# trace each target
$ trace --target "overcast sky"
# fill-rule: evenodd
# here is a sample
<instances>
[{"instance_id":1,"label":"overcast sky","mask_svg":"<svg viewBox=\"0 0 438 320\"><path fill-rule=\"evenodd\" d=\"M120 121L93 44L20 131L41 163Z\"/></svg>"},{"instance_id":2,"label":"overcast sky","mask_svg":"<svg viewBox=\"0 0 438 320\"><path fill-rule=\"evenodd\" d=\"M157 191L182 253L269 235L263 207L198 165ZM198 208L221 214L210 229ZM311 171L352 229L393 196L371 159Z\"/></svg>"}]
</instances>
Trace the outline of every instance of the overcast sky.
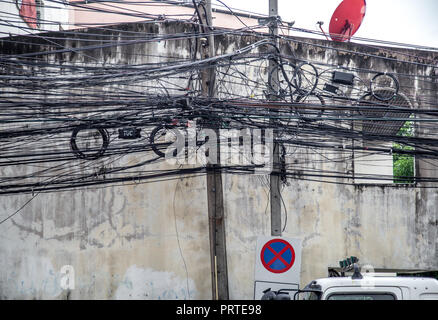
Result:
<instances>
[{"instance_id":1,"label":"overcast sky","mask_svg":"<svg viewBox=\"0 0 438 320\"><path fill-rule=\"evenodd\" d=\"M419 45L438 48L438 0L366 0L367 6L366 15L361 27L355 36L364 38L368 38ZM322 21L325 23L323 26L324 31L328 32L329 22L333 13L342 0L278 0L279 6L279 14L283 21L295 21L295 27L315 30L319 30L316 21ZM231 7L246 10L257 13L268 14L269 0L221 0ZM218 3L214 0L213 3Z\"/></svg>"}]
</instances>

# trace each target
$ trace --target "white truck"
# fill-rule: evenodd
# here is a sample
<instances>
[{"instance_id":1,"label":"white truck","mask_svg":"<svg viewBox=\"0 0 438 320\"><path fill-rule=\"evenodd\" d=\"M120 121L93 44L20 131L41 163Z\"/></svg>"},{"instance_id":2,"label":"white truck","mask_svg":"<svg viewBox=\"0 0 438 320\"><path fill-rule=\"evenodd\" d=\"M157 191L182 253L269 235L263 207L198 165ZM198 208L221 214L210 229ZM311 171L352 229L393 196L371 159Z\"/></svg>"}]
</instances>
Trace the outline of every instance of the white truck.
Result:
<instances>
[{"instance_id":1,"label":"white truck","mask_svg":"<svg viewBox=\"0 0 438 320\"><path fill-rule=\"evenodd\" d=\"M366 275L362 276L356 268L355 271L351 277L334 277L318 279L312 281L302 290L296 290L284 289L277 291L265 290L262 300L438 300L438 280L433 278L407 277L377 277Z\"/></svg>"}]
</instances>

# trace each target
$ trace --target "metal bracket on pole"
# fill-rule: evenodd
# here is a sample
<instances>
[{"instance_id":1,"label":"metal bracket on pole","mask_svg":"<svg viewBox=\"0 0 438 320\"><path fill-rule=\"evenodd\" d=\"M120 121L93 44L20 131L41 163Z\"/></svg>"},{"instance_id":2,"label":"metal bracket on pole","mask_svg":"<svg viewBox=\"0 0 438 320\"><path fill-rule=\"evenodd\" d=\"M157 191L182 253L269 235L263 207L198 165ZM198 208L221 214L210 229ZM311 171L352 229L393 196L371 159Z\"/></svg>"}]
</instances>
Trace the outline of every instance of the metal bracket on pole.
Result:
<instances>
[{"instance_id":1,"label":"metal bracket on pole","mask_svg":"<svg viewBox=\"0 0 438 320\"><path fill-rule=\"evenodd\" d=\"M261 25L272 25L279 24L282 22L281 17L277 15L278 16L272 16L268 17L258 18L258 23Z\"/></svg>"}]
</instances>

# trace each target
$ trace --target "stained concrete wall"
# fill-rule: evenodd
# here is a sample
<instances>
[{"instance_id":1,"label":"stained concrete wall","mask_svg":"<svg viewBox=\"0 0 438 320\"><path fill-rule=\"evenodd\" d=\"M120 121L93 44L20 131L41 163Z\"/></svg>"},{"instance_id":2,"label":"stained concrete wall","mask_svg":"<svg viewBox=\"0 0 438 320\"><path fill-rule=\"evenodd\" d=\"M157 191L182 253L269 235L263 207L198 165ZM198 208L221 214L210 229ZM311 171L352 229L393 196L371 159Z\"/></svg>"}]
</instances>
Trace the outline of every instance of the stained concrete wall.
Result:
<instances>
[{"instance_id":1,"label":"stained concrete wall","mask_svg":"<svg viewBox=\"0 0 438 320\"><path fill-rule=\"evenodd\" d=\"M209 261L208 224L205 215L206 210L205 181L201 177L173 181L163 184L147 184L38 195L21 213L2 226L1 262L3 270L0 278L1 298L8 299L189 299L208 298L210 294ZM13 212L32 196L3 197L1 203L2 215ZM65 265L73 265L75 274L75 290L61 290L61 268Z\"/></svg>"},{"instance_id":2,"label":"stained concrete wall","mask_svg":"<svg viewBox=\"0 0 438 320\"><path fill-rule=\"evenodd\" d=\"M393 188L373 186L345 186L299 181L292 181L290 186L285 188L282 194L288 213L283 212L284 237L299 238L303 240L301 275L301 285L305 285L315 278L328 276L328 267L337 267L340 259L351 255L359 257L362 265L371 265L375 268L392 269L437 269L437 231L436 224L437 218L436 209L427 209L417 204L426 198L431 207L437 199L436 192L430 191L422 194L421 190L414 190L408 187ZM252 271L256 257L254 253L256 249L255 240L260 231L269 236L270 230L269 210L264 210L268 204L266 194L261 192L261 198L246 197L241 194L251 194L249 190L259 187L257 183L252 182L248 188L250 178L227 177L225 190L231 186L240 193L226 192L227 207L226 213L229 260L232 298L251 297L253 288L247 284L254 282L252 273L235 271L240 269ZM252 225L260 220L264 222L252 228L252 232L243 226ZM268 193L269 188L265 185L261 189Z\"/></svg>"},{"instance_id":3,"label":"stained concrete wall","mask_svg":"<svg viewBox=\"0 0 438 320\"><path fill-rule=\"evenodd\" d=\"M4 299L211 299L211 288L206 183L205 176L166 181L60 192L48 194L40 193L15 216L0 226L0 297ZM284 236L301 238L303 242L301 274L301 286L315 278L326 276L328 267L337 265L338 261L345 256L354 255L377 268L406 269L438 269L437 254L437 191L431 189L408 186L390 187L384 186L331 184L301 180L297 170L297 179L290 178L282 193L286 209L283 213ZM254 268L257 235L270 235L269 190L269 177L265 175L224 175L224 198L230 299L252 299L254 287ZM282 49L288 54L293 49L295 55L303 58L343 65L426 75L432 71L426 68L382 60L377 57L410 59L404 55L379 49L366 48L351 44L330 44L341 51L327 49L328 42L298 38L290 47L285 45ZM137 56L128 54L134 49L119 48L89 53L110 62L137 63L148 62ZM135 45L135 49L170 55L180 51L182 56L187 54L186 43L181 41L177 45L169 43ZM0 213L3 218L21 208L33 195L17 195L0 197ZM219 53L242 47L256 40L251 37L219 36L216 40ZM63 290L61 268L66 265L73 265L75 273L75 290ZM329 163L315 164L315 168L346 172L353 170L353 160ZM179 24L160 24L147 31L159 33L172 33L187 28ZM293 153L312 160L322 156L304 149ZM342 50L361 51L376 55L375 59L362 57ZM3 50L33 50L23 45L14 49L2 42ZM75 61L78 57L71 53L70 59L78 63L92 63L92 61ZM414 85L412 95L420 97L419 87ZM167 165L162 163L149 169L164 169ZM429 59L430 53L414 52ZM141 25L130 25L137 30L144 30ZM287 161L294 163L294 156L289 156ZM428 175L436 176L435 171L428 170ZM412 54L411 50L399 52Z\"/></svg>"}]
</instances>

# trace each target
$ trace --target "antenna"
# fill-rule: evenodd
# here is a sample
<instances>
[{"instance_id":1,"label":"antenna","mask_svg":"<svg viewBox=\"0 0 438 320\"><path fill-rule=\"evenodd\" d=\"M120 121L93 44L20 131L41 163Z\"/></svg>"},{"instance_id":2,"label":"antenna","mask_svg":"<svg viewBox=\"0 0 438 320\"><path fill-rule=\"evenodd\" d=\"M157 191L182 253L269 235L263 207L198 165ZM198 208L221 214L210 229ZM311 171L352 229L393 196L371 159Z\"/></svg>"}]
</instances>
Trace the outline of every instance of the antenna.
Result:
<instances>
[{"instance_id":1,"label":"antenna","mask_svg":"<svg viewBox=\"0 0 438 320\"><path fill-rule=\"evenodd\" d=\"M350 41L351 37L356 33L360 26L365 16L366 10L366 0L343 0L339 5L333 14L330 22L329 29L330 36L333 41L343 42ZM321 29L321 23L318 23Z\"/></svg>"}]
</instances>

